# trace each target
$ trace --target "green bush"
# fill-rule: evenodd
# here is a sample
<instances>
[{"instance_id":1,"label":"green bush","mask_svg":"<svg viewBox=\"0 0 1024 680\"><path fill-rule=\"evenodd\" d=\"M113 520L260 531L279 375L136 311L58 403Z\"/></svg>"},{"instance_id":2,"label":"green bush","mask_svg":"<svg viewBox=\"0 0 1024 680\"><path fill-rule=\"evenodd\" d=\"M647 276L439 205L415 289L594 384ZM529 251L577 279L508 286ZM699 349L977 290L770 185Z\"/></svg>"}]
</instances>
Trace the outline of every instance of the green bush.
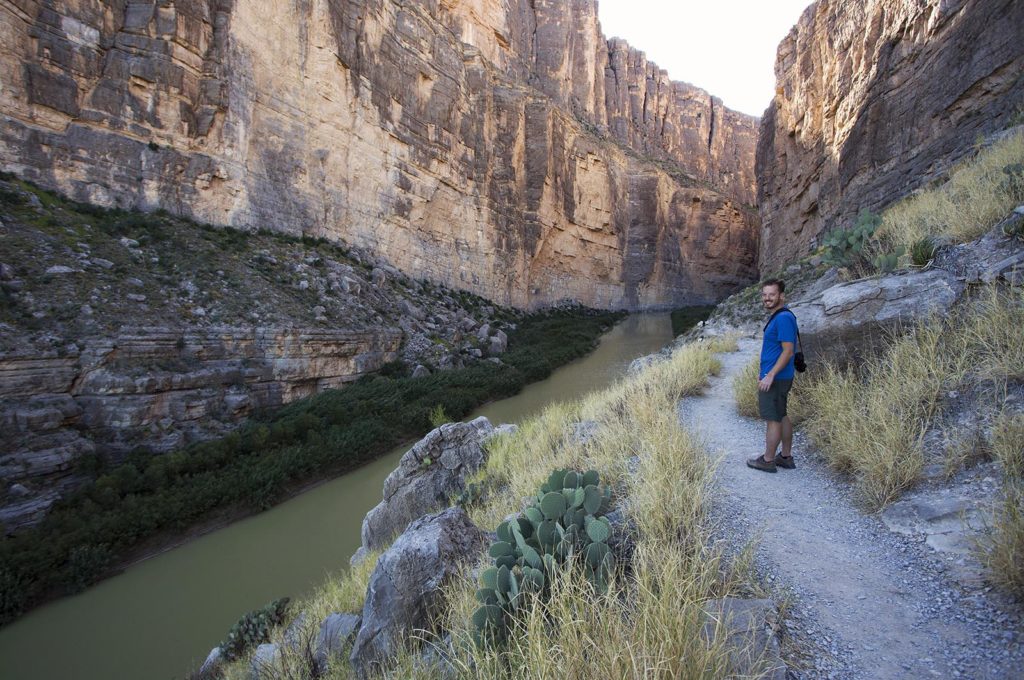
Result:
<instances>
[{"instance_id":1,"label":"green bush","mask_svg":"<svg viewBox=\"0 0 1024 680\"><path fill-rule=\"evenodd\" d=\"M261 644L269 642L271 633L275 627L282 625L286 617L288 608L289 598L285 597L274 601L260 609L248 613L232 626L226 638L220 645L223 656L228 661L234 661L242 657L250 650Z\"/></svg>"},{"instance_id":2,"label":"green bush","mask_svg":"<svg viewBox=\"0 0 1024 680\"><path fill-rule=\"evenodd\" d=\"M671 320L673 336L677 337L696 325L700 322L708 319L715 308L715 305L704 305L700 306L690 306L671 311Z\"/></svg>"},{"instance_id":3,"label":"green bush","mask_svg":"<svg viewBox=\"0 0 1024 680\"><path fill-rule=\"evenodd\" d=\"M914 265L919 267L927 265L933 258L936 250L936 243L934 239L928 235L919 239L912 244L910 252L911 260Z\"/></svg>"}]
</instances>

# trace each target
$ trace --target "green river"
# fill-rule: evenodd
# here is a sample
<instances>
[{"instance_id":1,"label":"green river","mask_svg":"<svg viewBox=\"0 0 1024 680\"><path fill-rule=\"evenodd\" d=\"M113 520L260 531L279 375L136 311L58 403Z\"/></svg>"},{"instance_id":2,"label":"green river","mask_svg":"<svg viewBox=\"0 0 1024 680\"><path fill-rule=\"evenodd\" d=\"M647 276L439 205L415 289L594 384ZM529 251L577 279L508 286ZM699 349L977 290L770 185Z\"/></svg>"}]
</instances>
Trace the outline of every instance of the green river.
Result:
<instances>
[{"instance_id":1,"label":"green river","mask_svg":"<svg viewBox=\"0 0 1024 680\"><path fill-rule=\"evenodd\" d=\"M166 680L185 677L196 668L242 614L284 595L298 600L310 594L332 573L342 572L359 544L362 517L381 500L383 480L396 466L407 445L370 464L314 488L267 511L235 523L139 563L80 594L49 603L0 630L0 680ZM482 407L469 417L486 416L494 423L520 422L553 402L575 399L588 392L605 387L624 373L631 359L656 351L672 340L668 314L631 315L605 334L595 352L554 372L548 379L527 386L520 394Z\"/></svg>"}]
</instances>

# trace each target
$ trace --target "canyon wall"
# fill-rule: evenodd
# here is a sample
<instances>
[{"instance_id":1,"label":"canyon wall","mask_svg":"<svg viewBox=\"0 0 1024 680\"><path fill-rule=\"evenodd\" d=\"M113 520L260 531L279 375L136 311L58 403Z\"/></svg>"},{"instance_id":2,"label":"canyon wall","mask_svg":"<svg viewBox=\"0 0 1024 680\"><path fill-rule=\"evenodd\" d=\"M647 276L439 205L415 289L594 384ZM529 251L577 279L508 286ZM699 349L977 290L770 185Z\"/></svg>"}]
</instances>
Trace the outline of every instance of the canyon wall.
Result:
<instances>
[{"instance_id":1,"label":"canyon wall","mask_svg":"<svg viewBox=\"0 0 1024 680\"><path fill-rule=\"evenodd\" d=\"M701 89L673 81L639 52L601 34L594 0L296 0L284 3L255 0L63 1L1 0L0 5L0 120L0 166L83 201L149 210L161 208L210 223L328 237L372 250L409 274L474 292L500 303L528 309L570 299L601 308L664 307L715 301L756 276L757 224L753 164L757 120L729 110Z\"/></svg>"},{"instance_id":2,"label":"canyon wall","mask_svg":"<svg viewBox=\"0 0 1024 680\"><path fill-rule=\"evenodd\" d=\"M81 458L95 453L115 463L140 444L157 453L177 449L194 440L229 432L243 418L262 408L275 407L358 378L397 358L402 331L376 329L364 332L267 328L226 328L185 331L175 329L147 328L122 331L117 337L87 343L72 352L42 356L0 356L0 480L5 491L0 494L0 529L10 532L39 520L62 494L81 485L91 475Z\"/></svg>"},{"instance_id":3,"label":"canyon wall","mask_svg":"<svg viewBox=\"0 0 1024 680\"><path fill-rule=\"evenodd\" d=\"M809 251L823 231L848 225L862 208L875 211L930 181L971 150L978 138L1008 127L1024 108L1024 3L1014 0L858 0L854 2L818 1L806 9L795 27L779 46L776 64L777 94L762 119L757 151L758 200L762 221L759 266L764 274Z\"/></svg>"}]
</instances>

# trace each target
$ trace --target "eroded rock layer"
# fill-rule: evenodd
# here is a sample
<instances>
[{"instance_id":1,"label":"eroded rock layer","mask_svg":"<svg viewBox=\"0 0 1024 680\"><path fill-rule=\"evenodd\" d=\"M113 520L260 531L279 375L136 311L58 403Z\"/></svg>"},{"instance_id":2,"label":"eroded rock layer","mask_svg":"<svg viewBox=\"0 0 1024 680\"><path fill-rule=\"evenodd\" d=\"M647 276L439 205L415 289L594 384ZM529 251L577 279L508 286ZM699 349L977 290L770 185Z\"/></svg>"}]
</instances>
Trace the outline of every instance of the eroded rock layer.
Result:
<instances>
[{"instance_id":1,"label":"eroded rock layer","mask_svg":"<svg viewBox=\"0 0 1024 680\"><path fill-rule=\"evenodd\" d=\"M725 109L719 100L696 88L674 81L627 44L601 36L594 0L438 0L410 3L393 0L299 0L288 4L251 0L173 0L117 2L0 2L0 63L6 78L0 94L0 162L5 168L86 201L147 209L160 207L207 222L325 236L372 249L409 274L475 292L503 304L532 308L568 298L602 308L665 306L716 300L754 276L757 218L754 210L753 151L757 120Z\"/></svg>"},{"instance_id":2,"label":"eroded rock layer","mask_svg":"<svg viewBox=\"0 0 1024 680\"><path fill-rule=\"evenodd\" d=\"M809 250L818 235L835 226L846 226L862 208L875 211L931 180L970 150L978 137L1007 127L1019 113L1024 97L1024 3L1014 0L858 0L854 2L821 1L811 5L779 48L776 65L777 93L762 121L757 154L758 200L762 218L760 269L766 272Z\"/></svg>"},{"instance_id":3,"label":"eroded rock layer","mask_svg":"<svg viewBox=\"0 0 1024 680\"><path fill-rule=\"evenodd\" d=\"M8 532L38 521L63 492L78 487L90 475L81 458L102 449L105 456L122 457L139 445L160 452L179 448L190 441L228 432L243 418L262 408L274 407L359 378L398 356L402 332L377 329L371 332L284 329L222 328L184 332L172 329L147 328L123 331L118 337L85 344L81 350L50 356L8 354L0 359L0 482L6 491L0 494L0 524Z\"/></svg>"}]
</instances>

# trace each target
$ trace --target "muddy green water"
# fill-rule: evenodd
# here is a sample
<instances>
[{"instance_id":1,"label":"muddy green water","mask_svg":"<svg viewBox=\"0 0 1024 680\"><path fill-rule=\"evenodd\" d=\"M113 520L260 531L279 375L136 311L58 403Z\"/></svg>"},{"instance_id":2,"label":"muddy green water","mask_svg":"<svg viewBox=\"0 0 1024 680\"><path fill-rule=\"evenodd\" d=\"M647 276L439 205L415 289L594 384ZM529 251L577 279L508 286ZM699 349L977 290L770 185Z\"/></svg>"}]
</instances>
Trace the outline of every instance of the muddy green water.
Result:
<instances>
[{"instance_id":1,"label":"muddy green water","mask_svg":"<svg viewBox=\"0 0 1024 680\"><path fill-rule=\"evenodd\" d=\"M51 602L0 631L0 680L164 680L187 677L241 615L279 597L303 598L313 592L332 573L341 572L358 545L362 516L381 499L383 481L409 446L403 446L377 461L321 485L270 510L238 522L138 564L78 595ZM486 415L493 423L520 422L551 403L575 398L604 387L623 374L631 359L656 351L672 340L668 315L635 315L625 319L604 336L595 352L554 372L547 380L532 384L516 396L484 406L470 416Z\"/></svg>"}]
</instances>

